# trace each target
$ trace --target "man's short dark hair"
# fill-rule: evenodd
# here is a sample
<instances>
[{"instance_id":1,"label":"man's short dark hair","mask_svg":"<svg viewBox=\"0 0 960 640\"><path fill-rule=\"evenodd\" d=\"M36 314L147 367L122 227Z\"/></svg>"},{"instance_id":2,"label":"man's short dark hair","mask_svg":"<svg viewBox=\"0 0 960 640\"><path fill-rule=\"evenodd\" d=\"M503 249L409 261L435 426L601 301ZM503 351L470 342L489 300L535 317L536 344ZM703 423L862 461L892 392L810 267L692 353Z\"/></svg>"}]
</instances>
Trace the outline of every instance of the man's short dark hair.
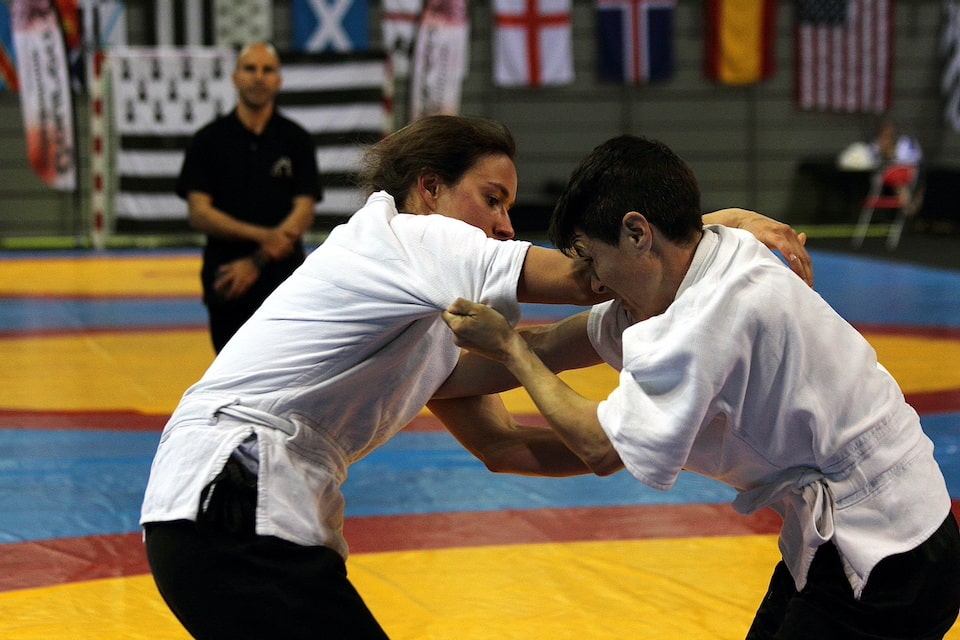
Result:
<instances>
[{"instance_id":1,"label":"man's short dark hair","mask_svg":"<svg viewBox=\"0 0 960 640\"><path fill-rule=\"evenodd\" d=\"M682 243L692 240L702 227L699 186L695 175L688 165L663 143L634 135L623 135L611 139L595 148L575 169L553 212L549 232L551 240L560 250L570 252L576 230L614 246L618 243L622 217L631 210L641 213L671 241Z\"/></svg>"}]
</instances>

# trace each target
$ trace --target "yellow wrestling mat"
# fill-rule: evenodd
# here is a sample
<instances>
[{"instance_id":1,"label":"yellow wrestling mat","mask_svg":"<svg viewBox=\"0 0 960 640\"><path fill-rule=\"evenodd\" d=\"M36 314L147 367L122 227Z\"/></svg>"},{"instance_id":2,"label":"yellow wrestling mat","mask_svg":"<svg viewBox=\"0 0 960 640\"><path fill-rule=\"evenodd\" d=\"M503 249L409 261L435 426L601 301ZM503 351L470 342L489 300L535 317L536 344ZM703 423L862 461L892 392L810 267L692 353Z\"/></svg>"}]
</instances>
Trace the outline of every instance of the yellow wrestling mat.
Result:
<instances>
[{"instance_id":1,"label":"yellow wrestling mat","mask_svg":"<svg viewBox=\"0 0 960 640\"><path fill-rule=\"evenodd\" d=\"M746 633L779 555L774 535L503 546L352 555L348 563L350 578L393 640L611 640L624 638L660 640L741 639ZM0 593L0 637L9 640L104 640L184 640L189 638L161 600L149 575ZM945 638L960 640L960 629L954 628Z\"/></svg>"},{"instance_id":2,"label":"yellow wrestling mat","mask_svg":"<svg viewBox=\"0 0 960 640\"><path fill-rule=\"evenodd\" d=\"M198 329L173 329L166 331L96 331L79 335L0 338L0 408L19 410L129 410L158 415L171 413L184 390L202 374L214 356L206 332ZM43 258L0 261L0 296L185 296L200 298L199 275L200 251L153 255L148 254L62 258ZM960 339L939 338L867 333L866 337L876 349L881 362L891 371L906 393L960 389ZM608 367L602 366L565 374L567 382L593 399L600 399L616 385L616 375ZM523 391L507 393L508 405L516 412L532 412L535 407Z\"/></svg>"},{"instance_id":3,"label":"yellow wrestling mat","mask_svg":"<svg viewBox=\"0 0 960 640\"><path fill-rule=\"evenodd\" d=\"M771 571L779 556L774 536L755 536L592 543L545 544L361 554L349 558L349 576L393 640L434 639L469 640L589 640L632 638L671 640L743 638L765 589ZM169 640L189 638L161 600L149 575L0 593L0 637L9 640L101 640L107 638Z\"/></svg>"},{"instance_id":4,"label":"yellow wrestling mat","mask_svg":"<svg viewBox=\"0 0 960 640\"><path fill-rule=\"evenodd\" d=\"M159 331L100 331L78 335L0 338L0 408L16 410L90 411L138 411L146 414L161 415L171 413L185 389L200 377L214 357L205 329ZM884 364L897 379L906 393L960 389L960 339L865 334ZM567 383L592 399L602 399L617 383L616 372L604 365L563 374ZM536 412L525 391L519 390L504 394L510 410L521 413Z\"/></svg>"},{"instance_id":5,"label":"yellow wrestling mat","mask_svg":"<svg viewBox=\"0 0 960 640\"><path fill-rule=\"evenodd\" d=\"M108 297L115 296L195 296L199 301L201 293L200 280L200 252L194 253L171 253L152 257L146 254L93 256L80 259L68 257L41 258L0 261L0 296L55 296L59 295Z\"/></svg>"}]
</instances>

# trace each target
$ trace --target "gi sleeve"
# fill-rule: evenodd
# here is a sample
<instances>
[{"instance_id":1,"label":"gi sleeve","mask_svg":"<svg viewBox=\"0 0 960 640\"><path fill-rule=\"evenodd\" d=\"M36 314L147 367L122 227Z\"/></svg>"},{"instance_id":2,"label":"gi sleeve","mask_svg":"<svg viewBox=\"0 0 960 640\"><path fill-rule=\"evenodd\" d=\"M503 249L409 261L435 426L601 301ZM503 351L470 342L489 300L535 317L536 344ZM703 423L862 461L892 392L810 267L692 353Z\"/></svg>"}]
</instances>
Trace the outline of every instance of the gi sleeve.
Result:
<instances>
[{"instance_id":1,"label":"gi sleeve","mask_svg":"<svg viewBox=\"0 0 960 640\"><path fill-rule=\"evenodd\" d=\"M520 316L517 287L530 242L491 239L478 229L462 221L438 215L422 216L402 216L406 224L419 227L416 248L407 256L414 267L413 271L423 278L422 291L428 292L436 308L444 309L459 297L488 305L500 312L512 323L516 323Z\"/></svg>"}]
</instances>

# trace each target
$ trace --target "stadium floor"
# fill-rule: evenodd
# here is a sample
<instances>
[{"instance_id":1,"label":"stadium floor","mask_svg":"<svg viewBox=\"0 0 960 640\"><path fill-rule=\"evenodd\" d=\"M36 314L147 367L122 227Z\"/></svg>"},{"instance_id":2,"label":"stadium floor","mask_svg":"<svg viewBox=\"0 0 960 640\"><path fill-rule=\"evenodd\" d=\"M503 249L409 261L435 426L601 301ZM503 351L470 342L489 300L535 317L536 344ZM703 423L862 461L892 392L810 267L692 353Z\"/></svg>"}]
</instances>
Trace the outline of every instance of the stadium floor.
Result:
<instances>
[{"instance_id":1,"label":"stadium floor","mask_svg":"<svg viewBox=\"0 0 960 640\"><path fill-rule=\"evenodd\" d=\"M540 479L489 474L425 413L383 448L353 467L346 485L350 576L393 639L467 639L743 638L777 558L777 517L767 512L743 518L730 509L731 490L688 473L667 494L646 489L623 472L607 478ZM212 357L197 282L199 252L193 250L0 253L0 564L0 637L11 639L187 638L156 593L146 565L137 524L140 499L160 429L184 389L200 375ZM819 248L812 243L819 292L869 339L922 416L947 478L956 513L960 499L960 263L929 266ZM616 383L612 371L599 367L567 375L568 382L599 399ZM526 307L527 320L550 320L570 308ZM532 403L521 391L506 396L515 414L532 415ZM960 627L947 637L960 639Z\"/></svg>"}]
</instances>

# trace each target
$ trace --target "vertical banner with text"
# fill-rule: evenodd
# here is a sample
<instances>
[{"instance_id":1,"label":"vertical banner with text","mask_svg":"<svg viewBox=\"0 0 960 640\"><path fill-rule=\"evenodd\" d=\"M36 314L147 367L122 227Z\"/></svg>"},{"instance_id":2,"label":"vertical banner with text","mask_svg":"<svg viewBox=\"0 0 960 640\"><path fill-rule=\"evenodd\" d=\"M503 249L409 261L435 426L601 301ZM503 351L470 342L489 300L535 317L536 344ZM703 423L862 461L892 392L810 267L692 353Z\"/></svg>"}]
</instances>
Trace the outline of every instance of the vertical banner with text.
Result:
<instances>
[{"instance_id":1,"label":"vertical banner with text","mask_svg":"<svg viewBox=\"0 0 960 640\"><path fill-rule=\"evenodd\" d=\"M418 29L413 53L410 96L410 121L425 116L441 114L455 115L460 112L463 81L468 71L469 33L470 26L467 0L427 0Z\"/></svg>"},{"instance_id":2,"label":"vertical banner with text","mask_svg":"<svg viewBox=\"0 0 960 640\"><path fill-rule=\"evenodd\" d=\"M37 175L49 186L58 190L73 191L77 185L77 168L74 117L67 54L61 22L53 0L13 0L10 6L20 88L20 97L29 163Z\"/></svg>"}]
</instances>

